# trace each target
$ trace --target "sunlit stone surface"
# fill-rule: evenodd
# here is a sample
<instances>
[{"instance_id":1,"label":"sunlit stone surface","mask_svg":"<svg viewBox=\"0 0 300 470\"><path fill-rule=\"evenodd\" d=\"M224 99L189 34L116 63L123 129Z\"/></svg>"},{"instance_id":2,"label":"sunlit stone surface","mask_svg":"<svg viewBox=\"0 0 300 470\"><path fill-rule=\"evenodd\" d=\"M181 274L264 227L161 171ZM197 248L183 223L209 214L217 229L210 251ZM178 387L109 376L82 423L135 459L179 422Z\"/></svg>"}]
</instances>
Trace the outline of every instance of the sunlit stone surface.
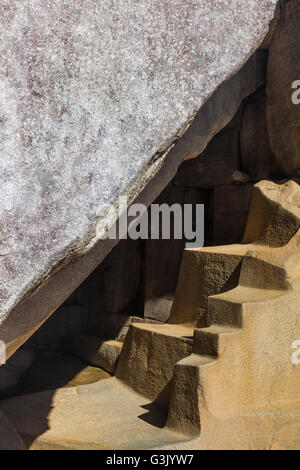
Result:
<instances>
[{"instance_id":1,"label":"sunlit stone surface","mask_svg":"<svg viewBox=\"0 0 300 470\"><path fill-rule=\"evenodd\" d=\"M84 0L0 0L0 197L1 230L0 241L0 317L4 318L12 307L56 265L72 252L83 253L101 237L101 219L105 206L114 202L121 193L137 194L158 169L157 156L168 147L205 101L222 82L238 71L266 34L275 9L276 0Z\"/></svg>"}]
</instances>

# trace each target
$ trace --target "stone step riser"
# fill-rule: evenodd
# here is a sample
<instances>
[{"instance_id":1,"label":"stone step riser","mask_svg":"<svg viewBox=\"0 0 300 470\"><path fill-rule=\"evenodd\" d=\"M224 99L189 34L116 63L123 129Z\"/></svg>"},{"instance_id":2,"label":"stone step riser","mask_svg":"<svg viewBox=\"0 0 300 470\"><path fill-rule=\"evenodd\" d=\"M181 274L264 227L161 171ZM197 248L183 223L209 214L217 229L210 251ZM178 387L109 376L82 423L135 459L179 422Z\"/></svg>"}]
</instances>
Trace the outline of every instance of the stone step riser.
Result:
<instances>
[{"instance_id":1,"label":"stone step riser","mask_svg":"<svg viewBox=\"0 0 300 470\"><path fill-rule=\"evenodd\" d=\"M206 329L198 330L196 329L194 332L193 353L214 358L217 358L231 340L232 335L237 334L242 330L239 329L232 329L228 328L228 332L222 332L220 327L220 331L219 333L215 327L213 332L210 327Z\"/></svg>"},{"instance_id":2,"label":"stone step riser","mask_svg":"<svg viewBox=\"0 0 300 470\"><path fill-rule=\"evenodd\" d=\"M231 302L225 300L217 299L212 297L208 299L208 308L207 313L208 321L208 325L212 325L216 324L221 325L226 325L239 328L242 328L243 324L243 316L242 305L237 303Z\"/></svg>"}]
</instances>

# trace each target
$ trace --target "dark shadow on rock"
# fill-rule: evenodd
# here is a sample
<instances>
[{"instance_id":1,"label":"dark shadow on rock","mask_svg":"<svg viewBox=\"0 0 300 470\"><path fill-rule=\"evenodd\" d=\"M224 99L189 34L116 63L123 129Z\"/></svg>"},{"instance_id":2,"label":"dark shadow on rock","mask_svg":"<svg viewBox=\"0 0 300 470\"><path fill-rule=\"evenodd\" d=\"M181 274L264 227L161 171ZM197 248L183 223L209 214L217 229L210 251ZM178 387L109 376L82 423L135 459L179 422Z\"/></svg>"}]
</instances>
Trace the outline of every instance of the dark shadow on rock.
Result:
<instances>
[{"instance_id":1,"label":"dark shadow on rock","mask_svg":"<svg viewBox=\"0 0 300 470\"><path fill-rule=\"evenodd\" d=\"M242 260L238 265L236 269L234 270L232 274L222 288L220 293L223 293L230 290L234 289L238 285L239 281L242 264Z\"/></svg>"},{"instance_id":2,"label":"dark shadow on rock","mask_svg":"<svg viewBox=\"0 0 300 470\"><path fill-rule=\"evenodd\" d=\"M165 426L167 420L169 408L172 381L170 381L159 394L154 401L141 407L147 410L147 412L138 416L138 418L156 427L161 428Z\"/></svg>"},{"instance_id":3,"label":"dark shadow on rock","mask_svg":"<svg viewBox=\"0 0 300 470\"><path fill-rule=\"evenodd\" d=\"M5 414L15 427L21 436L27 449L31 447L35 440L49 429L48 422L48 417L52 408L52 402L56 389L64 387L69 387L82 385L95 382L102 379L111 378L108 373L98 368L89 366L89 364L79 358L57 352L39 352L32 364L25 372L17 385L2 392L0 396L0 410L2 407ZM21 423L22 428L19 427L19 420Z\"/></svg>"}]
</instances>

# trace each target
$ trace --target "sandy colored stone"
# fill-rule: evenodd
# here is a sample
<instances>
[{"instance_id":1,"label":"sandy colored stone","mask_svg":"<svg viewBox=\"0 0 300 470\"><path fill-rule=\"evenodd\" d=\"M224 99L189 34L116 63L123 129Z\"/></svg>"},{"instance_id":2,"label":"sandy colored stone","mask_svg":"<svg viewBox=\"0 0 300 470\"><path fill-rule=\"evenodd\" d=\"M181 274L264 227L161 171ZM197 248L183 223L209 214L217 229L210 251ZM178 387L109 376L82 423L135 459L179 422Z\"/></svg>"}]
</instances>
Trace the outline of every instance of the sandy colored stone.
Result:
<instances>
[{"instance_id":1,"label":"sandy colored stone","mask_svg":"<svg viewBox=\"0 0 300 470\"><path fill-rule=\"evenodd\" d=\"M72 353L84 360L90 364L101 368L111 373L114 373L117 366L118 360L123 346L122 342L111 340L106 341L101 338L86 336L81 336L73 336L65 338L64 346L67 351Z\"/></svg>"},{"instance_id":2,"label":"sandy colored stone","mask_svg":"<svg viewBox=\"0 0 300 470\"><path fill-rule=\"evenodd\" d=\"M185 244L184 238L180 240L173 239L174 235L171 227L171 239L167 240L162 239L156 240L145 240L144 257L144 317L162 322L166 322L169 318L177 283L178 276L183 252ZM179 204L184 211L184 204L192 204L194 208L196 204L207 204L208 195L206 191L202 191L197 188L176 187L172 182L154 202L154 204L166 204L170 207L174 204ZM149 216L149 231L151 228L151 219Z\"/></svg>"},{"instance_id":3,"label":"sandy colored stone","mask_svg":"<svg viewBox=\"0 0 300 470\"><path fill-rule=\"evenodd\" d=\"M188 323L200 326L205 326L206 322L205 314L208 296L226 289L235 286L238 280L239 269L242 258L242 253L237 245L234 250L226 247L222 250L216 250L213 248L209 248L201 250L185 250L182 261L177 287L169 321L171 323Z\"/></svg>"},{"instance_id":4,"label":"sandy colored stone","mask_svg":"<svg viewBox=\"0 0 300 470\"><path fill-rule=\"evenodd\" d=\"M173 449L295 449L299 448L300 394L300 368L292 361L293 343L300 338L300 267L299 243L300 229L300 190L297 182L291 181L278 185L268 180L254 186L251 207L243 243L239 245L185 250L178 290L182 293L187 285L186 304L191 303L189 310L174 310L173 321L163 325L136 323L132 324L124 342L116 377L86 386L31 395L2 402L0 406L31 448L42 449ZM222 279L218 269L225 261L228 268ZM233 284L227 283L238 264L240 265ZM207 264L210 270L209 284L203 276ZM174 302L184 307L183 296L178 295ZM192 270L183 263L190 259ZM198 320L207 324L196 326Z\"/></svg>"},{"instance_id":5,"label":"sandy colored stone","mask_svg":"<svg viewBox=\"0 0 300 470\"><path fill-rule=\"evenodd\" d=\"M298 250L300 222L299 202L300 198L299 185L293 181L280 185L264 181L254 187L251 207L244 238L244 244L198 250L205 255L206 251L219 253L220 261L238 254L242 257L239 275L233 288L226 288L217 294L209 295L205 306L207 326L194 331L193 354L177 363L174 369L173 388L167 425L181 432L198 434L201 430L200 444L212 420L229 420L234 416L259 413L263 410L293 405L296 409L299 404L300 371L292 361L292 343L300 336L299 321L299 259ZM184 268L184 260L181 275L184 282L191 281L191 272ZM207 263L204 255L199 264L203 268ZM201 300L195 287L194 298ZM192 404L183 397L193 396ZM179 292L182 292L182 285L179 281ZM215 279L219 271L216 265ZM272 432L269 428L270 440Z\"/></svg>"},{"instance_id":6,"label":"sandy colored stone","mask_svg":"<svg viewBox=\"0 0 300 470\"><path fill-rule=\"evenodd\" d=\"M180 359L189 355L192 349L192 341L193 329L181 326L172 326L168 324L153 324L133 323L130 328L125 340L124 345L116 373L116 377L123 381L135 391L157 402L162 406L167 406L170 398L170 383L174 366Z\"/></svg>"},{"instance_id":7,"label":"sandy colored stone","mask_svg":"<svg viewBox=\"0 0 300 470\"><path fill-rule=\"evenodd\" d=\"M91 366L85 361L77 357L59 352L54 352L39 350L32 364L19 379L17 385L12 388L5 390L1 394L2 399L17 396L30 394L40 392L46 390L53 390L62 387L71 387L93 383L103 379L111 378L111 375L98 367Z\"/></svg>"}]
</instances>

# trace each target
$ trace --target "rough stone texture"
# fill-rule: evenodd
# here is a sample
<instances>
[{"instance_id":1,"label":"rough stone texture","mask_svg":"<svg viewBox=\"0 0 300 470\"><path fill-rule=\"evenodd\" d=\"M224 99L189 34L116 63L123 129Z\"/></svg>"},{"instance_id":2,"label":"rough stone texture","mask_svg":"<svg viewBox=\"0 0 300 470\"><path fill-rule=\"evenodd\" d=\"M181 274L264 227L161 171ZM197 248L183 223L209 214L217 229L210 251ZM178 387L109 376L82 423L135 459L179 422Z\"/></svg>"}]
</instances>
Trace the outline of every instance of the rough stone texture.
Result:
<instances>
[{"instance_id":1,"label":"rough stone texture","mask_svg":"<svg viewBox=\"0 0 300 470\"><path fill-rule=\"evenodd\" d=\"M187 286L185 302L190 304L190 311L186 310L180 318L171 313L171 322L162 325L138 323L132 324L123 346L115 377L92 385L24 396L2 402L1 407L21 435L27 438L31 448L66 449L158 449L295 449L299 447L300 400L300 369L292 360L292 345L299 337L300 287L299 283L300 189L296 182L290 181L280 185L265 180L254 187L251 207L243 244L185 250L184 260L194 255L194 267L188 270L183 264L178 286L182 293ZM240 268L234 284L221 282L219 267L223 261L232 266L239 262ZM191 314L198 304L198 315L204 310L207 323L206 328L192 325ZM206 265L209 270L209 285L203 275ZM198 289L188 290L191 277ZM177 296L174 303L181 302L183 297ZM212 264L213 254L218 263ZM231 276L228 268L226 275Z\"/></svg>"},{"instance_id":2,"label":"rough stone texture","mask_svg":"<svg viewBox=\"0 0 300 470\"><path fill-rule=\"evenodd\" d=\"M0 450L26 450L26 449L21 438L13 426L1 410L0 413Z\"/></svg>"},{"instance_id":3,"label":"rough stone texture","mask_svg":"<svg viewBox=\"0 0 300 470\"><path fill-rule=\"evenodd\" d=\"M88 319L87 332L94 336L100 336L104 338L114 338L122 328L127 326L131 316L138 315L142 301L140 297L141 272L142 268L142 240L121 240L117 246L110 252L103 262L79 288L82 293L84 304L85 313Z\"/></svg>"},{"instance_id":4,"label":"rough stone texture","mask_svg":"<svg viewBox=\"0 0 300 470\"><path fill-rule=\"evenodd\" d=\"M177 282L180 265L185 243L185 239L177 240L172 239L173 234L171 234L171 240L146 240L144 251L144 280L145 292L144 317L164 322L168 320L170 313ZM155 201L155 204L168 204L170 208L174 204L179 204L183 207L184 204L205 204L207 201L207 193L196 188L176 187L172 182ZM148 225L151 227L151 220Z\"/></svg>"},{"instance_id":5,"label":"rough stone texture","mask_svg":"<svg viewBox=\"0 0 300 470\"><path fill-rule=\"evenodd\" d=\"M207 147L201 155L194 159L183 163L179 169L175 179L175 184L192 187L211 188L220 185L231 184L233 181L232 174L240 168L239 153L239 136L242 113L242 106L237 114L231 122L210 141Z\"/></svg>"},{"instance_id":6,"label":"rough stone texture","mask_svg":"<svg viewBox=\"0 0 300 470\"><path fill-rule=\"evenodd\" d=\"M174 365L181 359L192 353L192 347L193 329L178 325L133 323L130 328L126 337L116 372L116 376L119 380L123 380L128 386L137 392L151 399L161 406L167 408L170 400L170 382L172 378Z\"/></svg>"},{"instance_id":7,"label":"rough stone texture","mask_svg":"<svg viewBox=\"0 0 300 470\"><path fill-rule=\"evenodd\" d=\"M235 287L238 281L239 270L242 257L240 253L227 254L211 248L207 248L202 250L185 250L182 261L176 291L169 321L174 324L181 323L197 324L200 328L206 326L207 321L206 316L207 299L209 295L231 288Z\"/></svg>"},{"instance_id":8,"label":"rough stone texture","mask_svg":"<svg viewBox=\"0 0 300 470\"><path fill-rule=\"evenodd\" d=\"M72 353L84 360L90 364L101 368L111 373L114 373L117 366L117 364L123 345L123 343L114 340L106 341L100 338L84 336L71 336L67 338L66 337L64 346L67 351Z\"/></svg>"},{"instance_id":9,"label":"rough stone texture","mask_svg":"<svg viewBox=\"0 0 300 470\"><path fill-rule=\"evenodd\" d=\"M35 359L35 355L33 350L29 349L24 349L16 352L13 357L10 358L0 369L0 393L9 390L13 391L16 386L20 380L22 376L31 365Z\"/></svg>"},{"instance_id":10,"label":"rough stone texture","mask_svg":"<svg viewBox=\"0 0 300 470\"><path fill-rule=\"evenodd\" d=\"M294 81L299 80L299 68L300 62L298 48L300 37L299 20L300 22L300 3L296 0L289 0L286 2L282 2L281 17L272 38L269 54L267 84L267 113L271 147L278 164L286 176L300 175L300 105L293 104L292 99L292 93L297 90L292 90L292 85Z\"/></svg>"},{"instance_id":11,"label":"rough stone texture","mask_svg":"<svg viewBox=\"0 0 300 470\"><path fill-rule=\"evenodd\" d=\"M54 270L71 259L90 250L103 234L108 219L103 215L108 204L114 203L120 194L127 193L131 200L139 194L159 169L166 156L165 152L192 120L196 113L221 83L238 71L264 38L274 13L276 0L239 0L238 5L227 0L208 2L189 0L139 2L124 0L118 2L89 0L83 3L78 0L46 2L39 0L4 0L0 6L1 74L0 90L1 196L0 202L1 220L0 315L3 320L25 295L31 293L47 279L54 276ZM92 261L86 257L76 275L70 267L61 281L55 274L56 289L52 285L47 292L48 303L37 313L35 303L43 304L40 297L16 311L3 332L10 354L22 342L50 315L91 270L92 264L102 260L112 244ZM184 140L169 166L163 166L162 179L165 185L181 158L198 155L213 135L231 120L245 90L239 81L228 114L209 115L209 126L200 129L189 150L183 151ZM24 315L22 308L31 312L27 325L19 321ZM61 284L66 285L54 300L53 293ZM144 193L144 201L151 202L150 194ZM217 98L211 109L217 109Z\"/></svg>"},{"instance_id":12,"label":"rough stone texture","mask_svg":"<svg viewBox=\"0 0 300 470\"><path fill-rule=\"evenodd\" d=\"M120 240L116 247L112 250L101 264L76 290L39 329L27 342L31 347L59 349L64 335L90 335L108 339L117 339L127 333L132 315L138 315L140 311L139 305L142 301L139 290L141 282L141 269L142 245L140 240Z\"/></svg>"},{"instance_id":13,"label":"rough stone texture","mask_svg":"<svg viewBox=\"0 0 300 470\"><path fill-rule=\"evenodd\" d=\"M235 184L233 185L216 187L211 194L211 199L210 210L211 208L212 241L214 245L233 243L240 243L244 234L250 207L252 190L253 184Z\"/></svg>"},{"instance_id":14,"label":"rough stone texture","mask_svg":"<svg viewBox=\"0 0 300 470\"><path fill-rule=\"evenodd\" d=\"M32 337L26 342L26 346L36 349L48 349L55 350L59 349L63 338L67 335L78 334L82 334L86 332L85 323L86 325L86 318L84 310L81 305L69 305L67 304L62 306L56 311L54 315L50 317Z\"/></svg>"},{"instance_id":15,"label":"rough stone texture","mask_svg":"<svg viewBox=\"0 0 300 470\"><path fill-rule=\"evenodd\" d=\"M244 108L240 134L240 140L241 162L242 170L246 172L250 175L252 181L257 181L269 177L272 169L274 158L271 149L267 125L266 108L266 93L265 88L261 88L247 103Z\"/></svg>"}]
</instances>

